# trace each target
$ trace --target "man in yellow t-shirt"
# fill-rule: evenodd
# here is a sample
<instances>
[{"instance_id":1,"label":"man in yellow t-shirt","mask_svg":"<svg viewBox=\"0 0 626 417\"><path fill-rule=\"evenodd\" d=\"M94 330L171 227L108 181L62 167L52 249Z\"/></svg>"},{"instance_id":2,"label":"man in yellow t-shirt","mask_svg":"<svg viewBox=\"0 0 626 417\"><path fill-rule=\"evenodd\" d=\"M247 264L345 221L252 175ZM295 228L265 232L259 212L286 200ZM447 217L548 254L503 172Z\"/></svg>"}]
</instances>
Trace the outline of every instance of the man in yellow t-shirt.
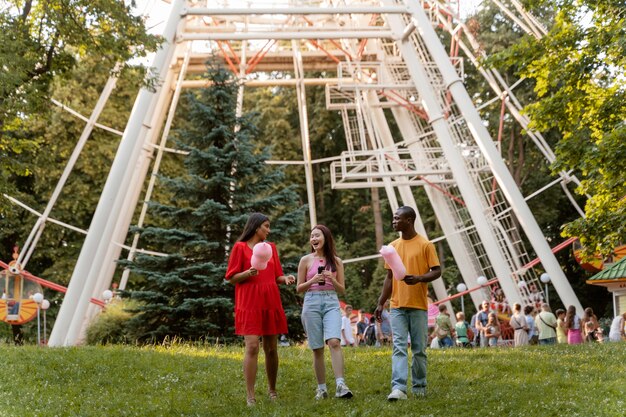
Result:
<instances>
[{"instance_id":1,"label":"man in yellow t-shirt","mask_svg":"<svg viewBox=\"0 0 626 417\"><path fill-rule=\"evenodd\" d=\"M440 264L433 244L415 231L416 212L410 207L402 206L394 214L392 225L395 230L401 233L401 237L390 244L396 249L407 271L407 275L400 280L394 278L389 265L385 264L387 273L375 313L376 320L380 321L385 302L391 297L391 323L393 339L391 392L387 397L389 401L403 400L407 398L408 360L408 335L411 339L411 349L413 356L411 371L412 392L417 396L426 396L426 348L428 331L427 324L427 301L428 283L440 277L441 273Z\"/></svg>"}]
</instances>

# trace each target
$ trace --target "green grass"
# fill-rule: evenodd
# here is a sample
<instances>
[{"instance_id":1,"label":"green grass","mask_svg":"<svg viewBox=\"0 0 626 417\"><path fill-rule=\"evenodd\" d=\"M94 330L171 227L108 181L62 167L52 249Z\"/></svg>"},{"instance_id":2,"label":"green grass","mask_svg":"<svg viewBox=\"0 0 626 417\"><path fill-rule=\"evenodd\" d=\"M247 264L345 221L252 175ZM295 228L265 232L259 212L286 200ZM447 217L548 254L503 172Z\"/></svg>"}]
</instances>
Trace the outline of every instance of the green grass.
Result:
<instances>
[{"instance_id":1,"label":"green grass","mask_svg":"<svg viewBox=\"0 0 626 417\"><path fill-rule=\"evenodd\" d=\"M315 386L310 351L303 347L280 348L279 401L271 404L266 395L266 382L261 358L257 383L257 405L253 410L246 407L242 368L242 347L195 347L182 345L143 348L116 346L54 349L0 346L3 369L0 385L0 416L257 416L480 416L623 416L626 409L626 343L619 344L462 350L456 349L429 351L428 396L423 399L411 398L407 401L389 404L385 399L390 389L390 348L345 349L347 382L356 395L352 400L331 399L319 402L313 400ZM335 392L329 362L326 367L331 395Z\"/></svg>"}]
</instances>

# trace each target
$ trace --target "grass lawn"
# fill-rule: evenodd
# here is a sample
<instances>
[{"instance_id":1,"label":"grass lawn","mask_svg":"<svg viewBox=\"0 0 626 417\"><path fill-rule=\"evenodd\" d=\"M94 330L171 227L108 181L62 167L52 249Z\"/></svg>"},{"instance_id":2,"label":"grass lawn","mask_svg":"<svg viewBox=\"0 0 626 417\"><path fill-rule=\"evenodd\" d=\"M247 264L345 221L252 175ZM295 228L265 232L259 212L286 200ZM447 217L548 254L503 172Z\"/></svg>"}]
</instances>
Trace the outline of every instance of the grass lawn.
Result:
<instances>
[{"instance_id":1,"label":"grass lawn","mask_svg":"<svg viewBox=\"0 0 626 417\"><path fill-rule=\"evenodd\" d=\"M257 386L257 406L252 409L246 408L242 366L243 347L197 347L181 345L138 348L124 346L65 348L47 348L0 346L0 356L4 365L0 387L0 416L230 416L243 415L276 416L583 416L626 416L626 343L571 346L478 349L470 350L453 349L429 351L428 394L426 398L390 403L385 400L390 388L390 348L367 348L345 349L347 383L356 395L352 400L329 399L318 403L313 398L315 390L311 353L304 347L280 348L279 401L271 404L266 395L266 384L261 358ZM327 352L327 376L330 394L334 396L334 383Z\"/></svg>"}]
</instances>

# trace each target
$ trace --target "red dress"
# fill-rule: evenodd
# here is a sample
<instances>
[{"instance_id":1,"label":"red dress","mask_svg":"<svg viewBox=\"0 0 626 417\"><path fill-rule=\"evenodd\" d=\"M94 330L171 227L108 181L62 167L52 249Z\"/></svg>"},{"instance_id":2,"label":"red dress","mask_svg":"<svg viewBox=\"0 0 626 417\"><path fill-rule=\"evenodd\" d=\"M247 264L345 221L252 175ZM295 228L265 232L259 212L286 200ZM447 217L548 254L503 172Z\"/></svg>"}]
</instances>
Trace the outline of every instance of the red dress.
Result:
<instances>
[{"instance_id":1,"label":"red dress","mask_svg":"<svg viewBox=\"0 0 626 417\"><path fill-rule=\"evenodd\" d=\"M276 277L284 275L279 259L277 250L274 244L268 242L272 248L272 256L265 270L259 271L257 275L235 284L235 334L240 335L275 335L287 333L287 320L283 309ZM234 246L229 259L226 275L227 281L236 274L251 269L252 250L246 242L237 242Z\"/></svg>"}]
</instances>

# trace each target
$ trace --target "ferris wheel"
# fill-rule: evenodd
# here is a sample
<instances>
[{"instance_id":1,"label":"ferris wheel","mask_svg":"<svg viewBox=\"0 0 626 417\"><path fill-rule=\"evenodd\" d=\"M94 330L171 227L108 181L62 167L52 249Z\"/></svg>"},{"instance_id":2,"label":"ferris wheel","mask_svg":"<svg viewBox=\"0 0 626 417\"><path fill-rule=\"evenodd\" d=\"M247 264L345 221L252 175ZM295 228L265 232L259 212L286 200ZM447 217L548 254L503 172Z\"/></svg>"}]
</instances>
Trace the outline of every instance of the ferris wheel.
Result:
<instances>
[{"instance_id":1,"label":"ferris wheel","mask_svg":"<svg viewBox=\"0 0 626 417\"><path fill-rule=\"evenodd\" d=\"M459 16L459 2L430 0L341 0L256 2L249 4L172 0L163 33L164 43L151 65L159 81L155 90L140 90L122 137L48 344L55 346L76 344L97 308L88 303L111 285L116 261L123 254L131 260L139 250L137 235L130 246L124 246L138 201L145 201L136 225L143 225L162 155L167 152L180 152L168 146L168 136L182 89L204 87L206 82L187 78L204 71L204 62L214 54L243 82L242 95L249 88L276 86L295 88L298 100L302 161L270 161L275 164L301 164L307 189L310 223L318 223L313 188L313 164L329 162L311 159L306 93L308 85L325 86L327 110L340 112L344 126L347 150L330 161L331 183L335 189L373 188L383 190L393 210L403 204L417 208L413 188L423 187L444 234L428 237L431 241L446 240L465 283L472 290L494 283L510 302L531 303L536 299L542 270L548 274L562 302L583 310L552 251L535 219L496 145L463 83L466 62L475 65L507 112L527 131L527 136L550 164L556 157L541 134L530 129L513 85L508 85L497 71L478 64L485 54ZM45 212L40 216L16 264L26 266L57 197L93 128L106 128L96 122L116 84L111 77L91 115ZM547 30L515 0L493 1L511 21L532 36L541 37ZM583 215L566 186L579 180L564 171L543 189L560 185L578 212ZM442 279L432 283L438 301L450 300ZM436 30L446 30L453 40L446 49ZM485 299L484 291L475 291L470 294L476 306ZM427 236L419 211L415 229ZM118 287L125 289L129 274L125 272ZM392 136L392 124L399 129L401 137ZM275 72L288 73L287 77L272 77ZM311 76L312 70L325 76ZM374 257L365 253L361 260Z\"/></svg>"}]
</instances>

